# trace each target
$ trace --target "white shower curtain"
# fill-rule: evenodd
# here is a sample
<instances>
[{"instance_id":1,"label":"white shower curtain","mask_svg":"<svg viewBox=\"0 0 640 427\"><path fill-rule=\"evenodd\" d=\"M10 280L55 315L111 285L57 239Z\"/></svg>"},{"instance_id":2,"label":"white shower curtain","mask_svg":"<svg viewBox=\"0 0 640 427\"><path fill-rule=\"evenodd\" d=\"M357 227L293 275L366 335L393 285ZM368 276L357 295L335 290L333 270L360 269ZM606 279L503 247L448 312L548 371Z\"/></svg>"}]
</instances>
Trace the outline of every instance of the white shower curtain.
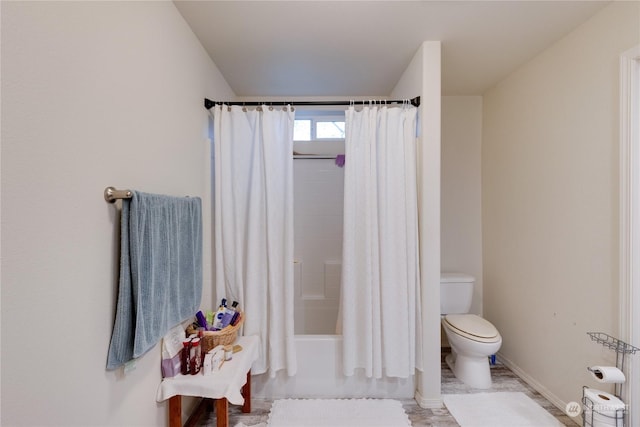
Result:
<instances>
[{"instance_id":1,"label":"white shower curtain","mask_svg":"<svg viewBox=\"0 0 640 427\"><path fill-rule=\"evenodd\" d=\"M341 310L344 348L344 374L351 377L357 369L363 369L367 377L379 378L383 376L406 378L414 374L416 368L421 370L420 284L419 280L416 165L416 108L411 106L389 108L373 106L358 111L352 106L346 112L344 219Z\"/></svg>"},{"instance_id":2,"label":"white shower curtain","mask_svg":"<svg viewBox=\"0 0 640 427\"><path fill-rule=\"evenodd\" d=\"M218 106L214 107L214 190L216 293L219 298L226 297L229 301L238 300L246 314L244 325L244 335L259 335L261 339L260 359L253 365L252 372L256 374L268 372L272 376L284 369L288 375L296 374L296 362L294 345L293 240L293 134L294 114L291 108L275 109L264 106L259 109L247 111L238 106Z\"/></svg>"}]
</instances>

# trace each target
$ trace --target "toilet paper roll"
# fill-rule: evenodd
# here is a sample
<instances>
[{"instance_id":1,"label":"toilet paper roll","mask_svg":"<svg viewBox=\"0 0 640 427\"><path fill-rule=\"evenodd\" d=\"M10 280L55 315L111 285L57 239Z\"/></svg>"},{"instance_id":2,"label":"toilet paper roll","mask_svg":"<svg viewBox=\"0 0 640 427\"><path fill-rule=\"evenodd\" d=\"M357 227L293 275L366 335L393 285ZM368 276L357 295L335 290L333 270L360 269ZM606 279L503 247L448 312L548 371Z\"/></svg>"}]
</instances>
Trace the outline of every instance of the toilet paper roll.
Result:
<instances>
[{"instance_id":1,"label":"toilet paper roll","mask_svg":"<svg viewBox=\"0 0 640 427\"><path fill-rule=\"evenodd\" d=\"M607 426L617 426L619 421L622 421L624 416L625 404L618 398L610 393L595 389L587 388L584 391L584 407L585 419L594 421L589 423L594 427Z\"/></svg>"},{"instance_id":2,"label":"toilet paper roll","mask_svg":"<svg viewBox=\"0 0 640 427\"><path fill-rule=\"evenodd\" d=\"M626 379L624 374L619 368L611 366L593 366L589 368L589 370L596 381L603 383L614 383L619 384L624 383Z\"/></svg>"},{"instance_id":3,"label":"toilet paper roll","mask_svg":"<svg viewBox=\"0 0 640 427\"><path fill-rule=\"evenodd\" d=\"M584 415L586 422L585 426L596 427L615 427L622 426L624 418L622 415L617 419L612 417L608 417L603 415L596 412L592 414L590 410L586 409L583 415Z\"/></svg>"}]
</instances>

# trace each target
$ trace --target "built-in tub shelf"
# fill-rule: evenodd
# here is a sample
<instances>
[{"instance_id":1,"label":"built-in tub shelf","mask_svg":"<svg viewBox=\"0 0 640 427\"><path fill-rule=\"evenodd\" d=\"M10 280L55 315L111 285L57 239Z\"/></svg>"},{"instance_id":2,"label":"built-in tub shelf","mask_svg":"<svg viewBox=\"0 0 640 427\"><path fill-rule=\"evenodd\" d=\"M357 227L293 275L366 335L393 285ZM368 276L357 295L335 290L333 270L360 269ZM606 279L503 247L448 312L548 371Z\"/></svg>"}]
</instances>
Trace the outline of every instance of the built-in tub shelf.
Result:
<instances>
[{"instance_id":1,"label":"built-in tub shelf","mask_svg":"<svg viewBox=\"0 0 640 427\"><path fill-rule=\"evenodd\" d=\"M591 338L591 340L601 344L606 347L615 351L618 353L627 354L634 354L640 349L636 347L602 332L586 332Z\"/></svg>"}]
</instances>

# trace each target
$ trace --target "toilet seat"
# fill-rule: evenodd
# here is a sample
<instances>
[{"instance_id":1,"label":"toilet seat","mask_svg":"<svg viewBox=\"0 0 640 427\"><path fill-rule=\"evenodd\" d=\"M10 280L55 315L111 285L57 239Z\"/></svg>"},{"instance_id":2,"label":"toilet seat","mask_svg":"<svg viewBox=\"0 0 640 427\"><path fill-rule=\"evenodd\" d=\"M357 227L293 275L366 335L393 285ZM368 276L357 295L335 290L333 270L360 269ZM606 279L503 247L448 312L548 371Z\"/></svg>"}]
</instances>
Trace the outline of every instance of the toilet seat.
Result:
<instances>
[{"instance_id":1,"label":"toilet seat","mask_svg":"<svg viewBox=\"0 0 640 427\"><path fill-rule=\"evenodd\" d=\"M444 320L449 327L451 331L461 336L474 341L485 343L493 343L499 341L501 338L495 326L488 321L476 315L470 314L449 314L444 317Z\"/></svg>"}]
</instances>

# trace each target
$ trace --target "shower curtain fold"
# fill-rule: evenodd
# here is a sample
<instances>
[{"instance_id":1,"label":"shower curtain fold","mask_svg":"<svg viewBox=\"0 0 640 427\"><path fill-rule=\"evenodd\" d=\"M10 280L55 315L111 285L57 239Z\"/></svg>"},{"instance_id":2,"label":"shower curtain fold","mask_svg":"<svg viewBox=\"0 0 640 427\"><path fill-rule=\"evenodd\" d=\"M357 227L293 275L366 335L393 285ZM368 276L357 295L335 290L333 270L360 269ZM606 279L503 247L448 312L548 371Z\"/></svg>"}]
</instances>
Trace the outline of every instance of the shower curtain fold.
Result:
<instances>
[{"instance_id":1,"label":"shower curtain fold","mask_svg":"<svg viewBox=\"0 0 640 427\"><path fill-rule=\"evenodd\" d=\"M367 377L379 378L383 376L407 378L414 374L415 369L421 369L420 291L418 253L416 156L416 107L366 107L359 111L352 107L346 111L346 130L345 153L350 162L345 169L343 254L342 275L342 329L344 345L344 374L351 377L357 369L363 369Z\"/></svg>"},{"instance_id":2,"label":"shower curtain fold","mask_svg":"<svg viewBox=\"0 0 640 427\"><path fill-rule=\"evenodd\" d=\"M293 165L292 161L294 112L280 110L244 111L239 105L229 108L218 105L211 110L214 117L214 228L216 276L216 296L239 301L245 312L244 335L258 334L261 338L260 357L251 370L256 374L268 372L273 377L278 370L285 370L288 375L295 375L296 367L293 328Z\"/></svg>"}]
</instances>

